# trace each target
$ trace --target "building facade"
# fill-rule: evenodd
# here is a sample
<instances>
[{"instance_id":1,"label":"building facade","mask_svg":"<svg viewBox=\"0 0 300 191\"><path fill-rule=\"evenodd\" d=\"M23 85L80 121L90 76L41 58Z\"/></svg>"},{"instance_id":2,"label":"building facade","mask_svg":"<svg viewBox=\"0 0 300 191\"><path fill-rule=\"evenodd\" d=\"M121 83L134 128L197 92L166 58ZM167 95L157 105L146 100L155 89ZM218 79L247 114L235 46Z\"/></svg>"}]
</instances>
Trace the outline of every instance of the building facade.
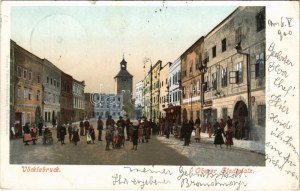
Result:
<instances>
[{"instance_id":1,"label":"building facade","mask_svg":"<svg viewBox=\"0 0 300 191\"><path fill-rule=\"evenodd\" d=\"M43 85L42 81L43 73L43 67L42 60L36 56L24 49L18 45L13 41L11 41L11 89L13 89L11 96L11 123L15 124L16 130L16 135L22 135L22 127L27 122L31 124L34 123L38 123L42 118L42 107Z\"/></svg>"},{"instance_id":2,"label":"building facade","mask_svg":"<svg viewBox=\"0 0 300 191\"><path fill-rule=\"evenodd\" d=\"M111 118L117 119L120 117L118 116L123 116L126 114L123 110L122 108L123 104L123 94L112 94L98 93L94 93L92 98L93 100L94 106L95 116L97 119L100 115L103 118L107 118L109 115L113 117Z\"/></svg>"},{"instance_id":3,"label":"building facade","mask_svg":"<svg viewBox=\"0 0 300 191\"><path fill-rule=\"evenodd\" d=\"M142 112L143 96L143 81L138 81L140 82L136 83L135 90L135 119L141 118L142 116Z\"/></svg>"},{"instance_id":4,"label":"building facade","mask_svg":"<svg viewBox=\"0 0 300 191\"><path fill-rule=\"evenodd\" d=\"M150 112L151 102L150 104L151 98L150 88L151 80L151 72L149 71L143 81L142 90L142 96L143 98L142 103L142 107L143 111L142 109L143 116L148 117L146 118L150 119Z\"/></svg>"},{"instance_id":5,"label":"building facade","mask_svg":"<svg viewBox=\"0 0 300 191\"><path fill-rule=\"evenodd\" d=\"M49 61L47 59L43 59L43 118L47 126L51 125L55 121L56 124L59 119L61 114L60 112L61 86L61 70Z\"/></svg>"},{"instance_id":6,"label":"building facade","mask_svg":"<svg viewBox=\"0 0 300 191\"><path fill-rule=\"evenodd\" d=\"M160 89L159 100L159 118L164 118L166 117L166 113L164 109L168 107L169 103L169 66L171 65L170 61L163 66L161 68L159 76L159 85Z\"/></svg>"},{"instance_id":7,"label":"building facade","mask_svg":"<svg viewBox=\"0 0 300 191\"><path fill-rule=\"evenodd\" d=\"M170 65L168 75L169 83L169 102L168 107L164 109L166 113L167 118L172 120L173 121L177 121L177 123L180 123L181 121L181 108L180 104L181 96L180 86L181 82L180 78L181 60L182 59L178 58Z\"/></svg>"},{"instance_id":8,"label":"building facade","mask_svg":"<svg viewBox=\"0 0 300 191\"><path fill-rule=\"evenodd\" d=\"M205 88L204 99L204 119L212 122L221 118L226 120L227 116L233 118L235 130L235 137L239 139L253 140L261 142L265 141L265 120L266 114L265 89L265 7L239 7L206 35L204 42L203 63L205 70L203 87Z\"/></svg>"},{"instance_id":9,"label":"building facade","mask_svg":"<svg viewBox=\"0 0 300 191\"><path fill-rule=\"evenodd\" d=\"M133 77L127 70L127 63L124 58L123 59L120 63L120 70L118 74L114 77L115 83L115 94L123 94L123 103L124 107L123 108L126 112L129 117L133 117L134 115L134 103L132 102L133 88Z\"/></svg>"},{"instance_id":10,"label":"building facade","mask_svg":"<svg viewBox=\"0 0 300 191\"><path fill-rule=\"evenodd\" d=\"M182 113L181 118L193 119L195 121L196 118L201 116L201 73L199 69L201 64L203 48L204 37L202 36L190 47L181 55L181 88L182 92L181 97L181 111Z\"/></svg>"},{"instance_id":11,"label":"building facade","mask_svg":"<svg viewBox=\"0 0 300 191\"><path fill-rule=\"evenodd\" d=\"M154 66L152 66L152 70L150 71L152 76L152 91L150 90L151 91L152 107L152 121L154 122L158 122L159 116L159 106L160 88L160 76L160 72L162 65L162 61L158 60Z\"/></svg>"},{"instance_id":12,"label":"building facade","mask_svg":"<svg viewBox=\"0 0 300 191\"><path fill-rule=\"evenodd\" d=\"M85 97L84 93L85 83L86 82L82 81L81 82L74 79L73 80L73 103L74 117L74 121L79 121L84 119L85 115Z\"/></svg>"},{"instance_id":13,"label":"building facade","mask_svg":"<svg viewBox=\"0 0 300 191\"><path fill-rule=\"evenodd\" d=\"M61 118L60 120L64 123L66 123L73 122L74 116L75 114L73 108L73 80L72 76L69 75L63 72L61 72L61 101L60 105L61 109Z\"/></svg>"}]
</instances>

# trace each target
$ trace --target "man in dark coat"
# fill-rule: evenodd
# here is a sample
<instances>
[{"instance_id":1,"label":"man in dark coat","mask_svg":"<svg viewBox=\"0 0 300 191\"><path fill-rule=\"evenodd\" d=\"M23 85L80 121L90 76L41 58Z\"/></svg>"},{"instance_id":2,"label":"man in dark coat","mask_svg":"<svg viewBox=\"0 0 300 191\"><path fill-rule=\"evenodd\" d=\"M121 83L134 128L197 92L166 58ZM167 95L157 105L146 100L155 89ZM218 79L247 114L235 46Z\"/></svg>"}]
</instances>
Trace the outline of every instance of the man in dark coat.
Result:
<instances>
[{"instance_id":1,"label":"man in dark coat","mask_svg":"<svg viewBox=\"0 0 300 191\"><path fill-rule=\"evenodd\" d=\"M189 143L191 144L191 139L192 133L194 129L194 122L192 116L191 119L189 121L189 140L190 142Z\"/></svg>"},{"instance_id":2,"label":"man in dark coat","mask_svg":"<svg viewBox=\"0 0 300 191\"><path fill-rule=\"evenodd\" d=\"M184 145L182 146L189 146L190 140L190 126L187 120L188 119L183 119L182 128L182 132L184 139Z\"/></svg>"},{"instance_id":3,"label":"man in dark coat","mask_svg":"<svg viewBox=\"0 0 300 191\"><path fill-rule=\"evenodd\" d=\"M101 116L99 116L97 123L98 137L98 141L102 141L102 134L103 126L103 122L101 118Z\"/></svg>"},{"instance_id":4,"label":"man in dark coat","mask_svg":"<svg viewBox=\"0 0 300 191\"><path fill-rule=\"evenodd\" d=\"M65 125L62 125L60 128L60 138L61 144L66 144L64 142L66 133L66 129Z\"/></svg>"},{"instance_id":5,"label":"man in dark coat","mask_svg":"<svg viewBox=\"0 0 300 191\"><path fill-rule=\"evenodd\" d=\"M140 120L139 119L139 124L137 125L132 125L131 123L132 127L132 138L133 146L132 150L137 150L138 140L138 128L140 124Z\"/></svg>"},{"instance_id":6,"label":"man in dark coat","mask_svg":"<svg viewBox=\"0 0 300 191\"><path fill-rule=\"evenodd\" d=\"M85 123L84 121L84 126L85 130L84 135L86 135L89 129L90 125L89 121L86 119Z\"/></svg>"},{"instance_id":7,"label":"man in dark coat","mask_svg":"<svg viewBox=\"0 0 300 191\"><path fill-rule=\"evenodd\" d=\"M124 131L126 123L125 125L125 121L122 116L120 116L118 121L117 122L117 126L122 128L122 133L124 136Z\"/></svg>"},{"instance_id":8,"label":"man in dark coat","mask_svg":"<svg viewBox=\"0 0 300 191\"><path fill-rule=\"evenodd\" d=\"M43 123L40 121L38 124L39 136L42 136Z\"/></svg>"},{"instance_id":9,"label":"man in dark coat","mask_svg":"<svg viewBox=\"0 0 300 191\"><path fill-rule=\"evenodd\" d=\"M80 125L80 136L84 136L84 127L83 118L80 122L79 127Z\"/></svg>"},{"instance_id":10,"label":"man in dark coat","mask_svg":"<svg viewBox=\"0 0 300 191\"><path fill-rule=\"evenodd\" d=\"M128 116L125 122L126 129L127 139L125 140L129 141L131 136L130 133L130 128L131 124L130 126L131 123L129 118Z\"/></svg>"}]
</instances>

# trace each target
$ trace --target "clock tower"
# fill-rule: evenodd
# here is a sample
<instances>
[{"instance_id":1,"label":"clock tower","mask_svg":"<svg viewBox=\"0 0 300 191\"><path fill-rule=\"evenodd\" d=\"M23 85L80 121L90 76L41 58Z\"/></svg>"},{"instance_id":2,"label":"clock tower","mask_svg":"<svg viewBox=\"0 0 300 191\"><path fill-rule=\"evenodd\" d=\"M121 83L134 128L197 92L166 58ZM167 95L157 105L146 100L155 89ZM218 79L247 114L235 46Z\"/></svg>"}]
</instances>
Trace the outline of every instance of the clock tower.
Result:
<instances>
[{"instance_id":1,"label":"clock tower","mask_svg":"<svg viewBox=\"0 0 300 191\"><path fill-rule=\"evenodd\" d=\"M133 105L134 105L131 101L133 89L133 80L132 82L133 77L127 70L127 63L124 58L124 55L123 58L121 62L120 63L120 70L118 74L114 77L115 83L115 93L117 94L121 94L123 97L123 108L126 112L126 113L129 117L133 117Z\"/></svg>"}]
</instances>

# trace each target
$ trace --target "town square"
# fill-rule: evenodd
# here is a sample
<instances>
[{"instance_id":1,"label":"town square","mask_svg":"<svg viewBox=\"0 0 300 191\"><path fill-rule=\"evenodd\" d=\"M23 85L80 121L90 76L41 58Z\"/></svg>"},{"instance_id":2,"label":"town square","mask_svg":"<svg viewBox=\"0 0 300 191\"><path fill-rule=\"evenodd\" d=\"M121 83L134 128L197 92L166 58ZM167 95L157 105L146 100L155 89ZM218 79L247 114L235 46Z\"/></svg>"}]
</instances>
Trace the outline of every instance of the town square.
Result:
<instances>
[{"instance_id":1,"label":"town square","mask_svg":"<svg viewBox=\"0 0 300 191\"><path fill-rule=\"evenodd\" d=\"M210 8L192 8L168 7L164 5L160 8L140 8L145 12L133 7L113 7L113 11L83 7L60 7L46 8L28 7L28 13L21 7L12 7L12 36L10 40L10 129L9 160L10 164L89 165L180 165L223 166L265 166L266 91L265 64L266 35L265 30L265 6L214 7L212 13L208 13ZM182 38L188 38L193 34L177 32L176 23L177 16L184 17L183 11L190 12L193 22L200 22L200 18L194 18L192 14L198 14L202 11L214 20L213 25L203 27L203 31L195 29L193 38L187 42ZM17 26L17 18L22 18L22 23L27 23L31 31L29 43L20 34L23 24ZM177 20L187 25L186 30L192 30L190 21ZM76 20L75 14L88 19ZM97 22L104 22L102 27L97 26ZM35 24L29 21L38 17ZM94 25L88 22L96 21Z\"/></svg>"}]
</instances>

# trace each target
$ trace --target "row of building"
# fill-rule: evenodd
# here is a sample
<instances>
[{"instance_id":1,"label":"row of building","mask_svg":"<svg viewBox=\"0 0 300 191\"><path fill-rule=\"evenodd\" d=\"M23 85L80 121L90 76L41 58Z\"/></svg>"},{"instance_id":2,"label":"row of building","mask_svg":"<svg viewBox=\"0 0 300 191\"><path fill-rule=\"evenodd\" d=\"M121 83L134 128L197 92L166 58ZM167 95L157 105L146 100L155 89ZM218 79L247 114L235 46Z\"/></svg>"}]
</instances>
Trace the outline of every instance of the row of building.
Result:
<instances>
[{"instance_id":1,"label":"row of building","mask_svg":"<svg viewBox=\"0 0 300 191\"><path fill-rule=\"evenodd\" d=\"M234 125L238 126L241 130L239 138L264 142L265 132L266 102L265 104L265 49L266 45L265 24L265 7L239 7L234 11L215 27L206 35L201 37L184 52L173 62L164 63L160 60L153 64L149 62L151 64L150 69L144 79L136 84L136 93L135 110L137 116L145 116L152 119L153 122L158 122L160 118L166 117L176 122L180 123L183 118L192 119L200 118L202 122L204 131L208 123L214 124L215 120L226 119L228 115L233 119Z\"/></svg>"},{"instance_id":2,"label":"row of building","mask_svg":"<svg viewBox=\"0 0 300 191\"><path fill-rule=\"evenodd\" d=\"M132 99L132 80L133 76L127 71L127 63L124 58L120 63L120 72L114 77L115 87L115 91L110 93L97 92L89 93L85 93L85 81L79 81L75 79L70 75L62 71L47 59L42 59L30 52L26 50L11 40L10 45L10 110L10 124L16 128L16 132L22 134L22 127L28 122L37 124L41 122L48 126L52 126L54 122L68 123L101 116L106 118L110 115L114 118L121 116L133 117L134 105Z\"/></svg>"},{"instance_id":3,"label":"row of building","mask_svg":"<svg viewBox=\"0 0 300 191\"><path fill-rule=\"evenodd\" d=\"M94 109L90 101L90 94L84 92L85 86L85 82L76 80L70 75L62 71L47 59L42 59L21 47L15 42L11 40L10 45L10 117L10 121L11 125L16 127L17 134L22 132L22 127L26 122L35 123L42 122L49 126L58 121L65 123L67 123L80 120L86 117L90 117L94 115Z\"/></svg>"}]
</instances>

